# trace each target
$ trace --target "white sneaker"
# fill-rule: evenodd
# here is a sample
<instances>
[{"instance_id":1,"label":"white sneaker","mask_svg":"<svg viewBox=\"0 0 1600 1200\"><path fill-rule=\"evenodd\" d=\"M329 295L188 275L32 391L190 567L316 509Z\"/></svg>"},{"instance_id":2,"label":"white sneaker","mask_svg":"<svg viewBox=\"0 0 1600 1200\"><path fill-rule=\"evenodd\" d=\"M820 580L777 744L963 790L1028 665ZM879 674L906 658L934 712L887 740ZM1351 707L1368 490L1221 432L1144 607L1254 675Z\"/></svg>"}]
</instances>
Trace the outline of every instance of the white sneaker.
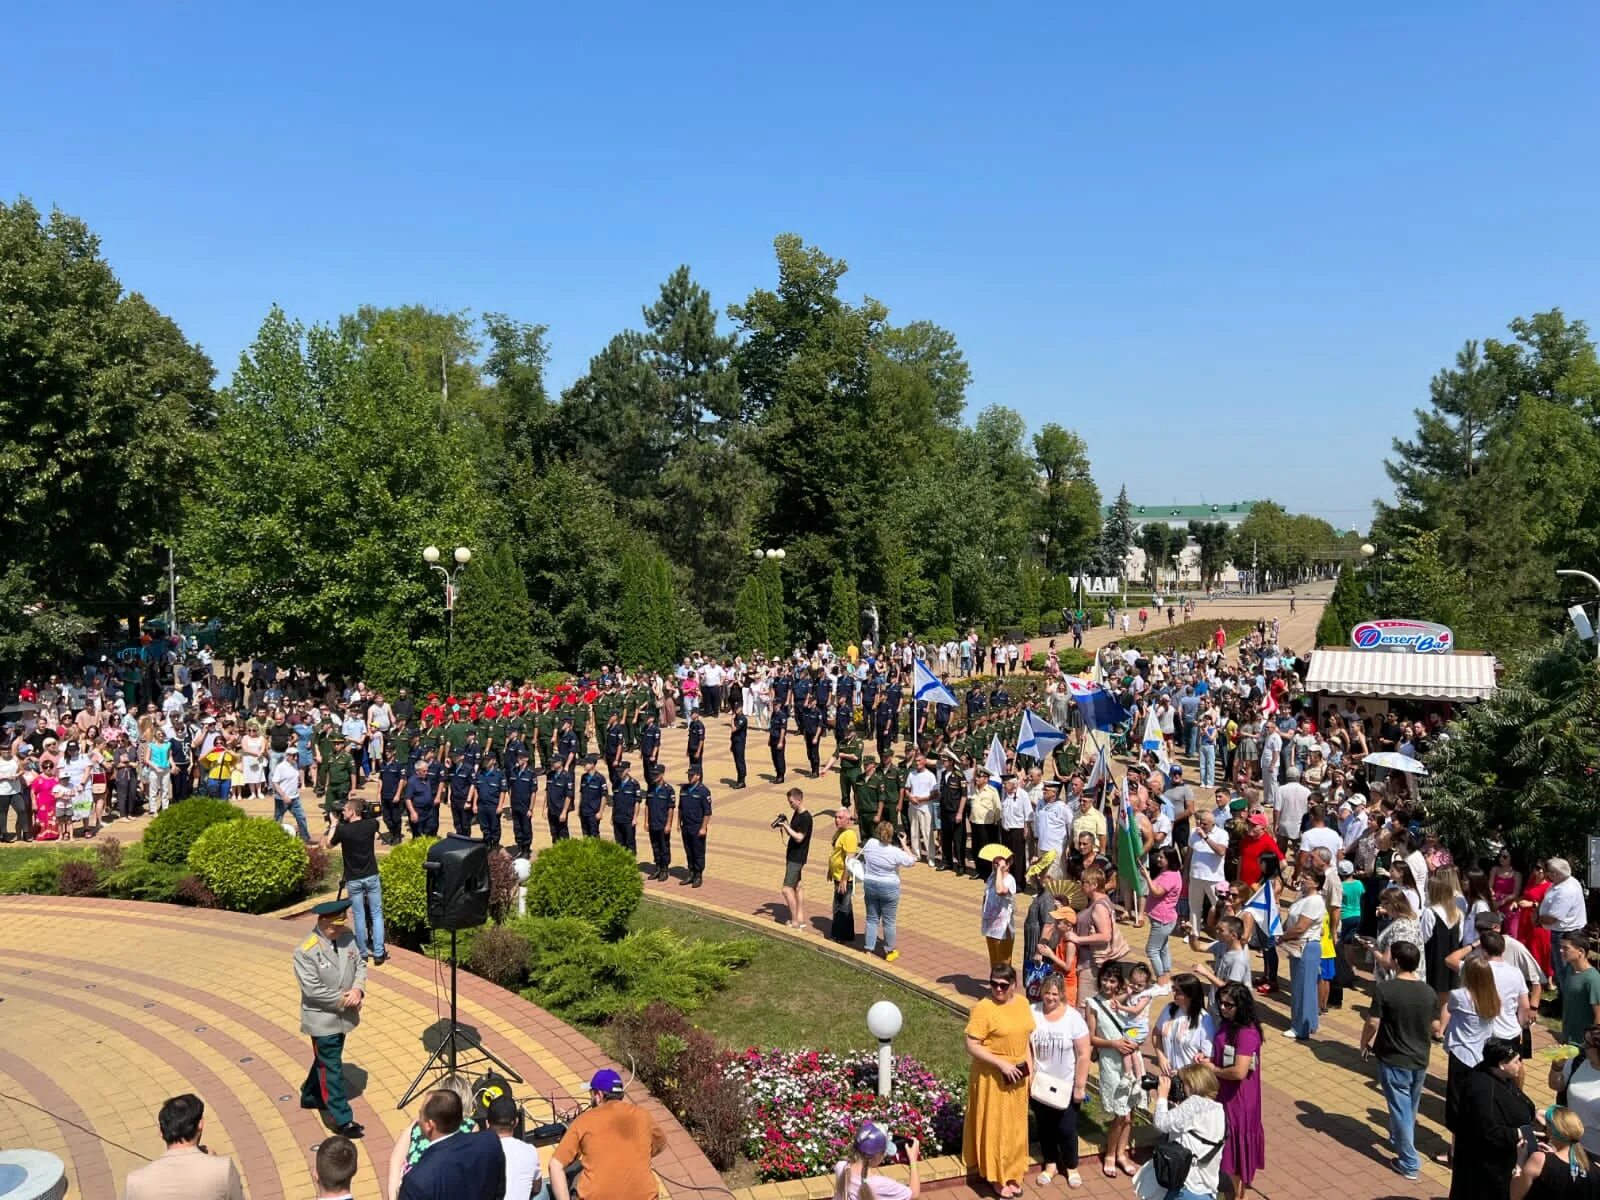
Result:
<instances>
[{"instance_id":1,"label":"white sneaker","mask_svg":"<svg viewBox=\"0 0 1600 1200\"><path fill-rule=\"evenodd\" d=\"M1292 1028L1283 1031L1282 1036L1287 1039L1296 1041L1309 1040L1300 1038L1293 1032Z\"/></svg>"}]
</instances>

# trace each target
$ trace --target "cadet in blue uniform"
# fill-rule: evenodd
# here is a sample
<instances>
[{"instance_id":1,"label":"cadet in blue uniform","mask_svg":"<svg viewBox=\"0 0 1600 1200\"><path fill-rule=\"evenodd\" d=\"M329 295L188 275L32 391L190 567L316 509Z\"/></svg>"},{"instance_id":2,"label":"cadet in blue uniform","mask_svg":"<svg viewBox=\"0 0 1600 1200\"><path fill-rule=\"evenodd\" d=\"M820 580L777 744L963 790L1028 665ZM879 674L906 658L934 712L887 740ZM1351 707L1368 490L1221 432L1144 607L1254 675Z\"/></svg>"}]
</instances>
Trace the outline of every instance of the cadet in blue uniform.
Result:
<instances>
[{"instance_id":1,"label":"cadet in blue uniform","mask_svg":"<svg viewBox=\"0 0 1600 1200\"><path fill-rule=\"evenodd\" d=\"M853 709L849 699L849 690L841 686L836 700L833 724L836 747L850 740L853 727Z\"/></svg>"},{"instance_id":2,"label":"cadet in blue uniform","mask_svg":"<svg viewBox=\"0 0 1600 1200\"><path fill-rule=\"evenodd\" d=\"M730 747L737 777L733 786L742 789L746 787L746 761L745 757L748 728L748 719L742 709L733 713Z\"/></svg>"},{"instance_id":3,"label":"cadet in blue uniform","mask_svg":"<svg viewBox=\"0 0 1600 1200\"><path fill-rule=\"evenodd\" d=\"M491 850L499 846L501 827L501 811L504 804L504 777L498 767L497 757L491 750L482 757L482 765L475 775L474 788L478 821L481 827L483 841Z\"/></svg>"},{"instance_id":4,"label":"cadet in blue uniform","mask_svg":"<svg viewBox=\"0 0 1600 1200\"><path fill-rule=\"evenodd\" d=\"M772 709L768 731L769 749L775 774L775 783L780 784L785 783L786 767L786 745L788 713L783 704L777 702Z\"/></svg>"},{"instance_id":5,"label":"cadet in blue uniform","mask_svg":"<svg viewBox=\"0 0 1600 1200\"><path fill-rule=\"evenodd\" d=\"M537 773L530 763L526 751L512 751L508 749L510 769L506 778L513 838L517 857L530 858L533 840L531 809L537 787Z\"/></svg>"},{"instance_id":6,"label":"cadet in blue uniform","mask_svg":"<svg viewBox=\"0 0 1600 1200\"><path fill-rule=\"evenodd\" d=\"M570 771L559 767L547 777L546 790L546 809L549 828L553 842L565 840L569 837L568 819L571 811L573 790L573 777Z\"/></svg>"},{"instance_id":7,"label":"cadet in blue uniform","mask_svg":"<svg viewBox=\"0 0 1600 1200\"><path fill-rule=\"evenodd\" d=\"M413 767L406 785L406 805L413 837L437 836L439 823L437 802L438 790L438 781L434 774L437 767L433 757L434 752L429 748Z\"/></svg>"},{"instance_id":8,"label":"cadet in blue uniform","mask_svg":"<svg viewBox=\"0 0 1600 1200\"><path fill-rule=\"evenodd\" d=\"M677 800L674 789L665 779L664 767L656 766L648 771L652 785L646 797L647 826L652 850L652 860L656 869L649 878L659 881L667 879L671 860L671 835Z\"/></svg>"},{"instance_id":9,"label":"cadet in blue uniform","mask_svg":"<svg viewBox=\"0 0 1600 1200\"><path fill-rule=\"evenodd\" d=\"M798 721L798 715L803 708L807 697L812 694L813 682L809 671L801 670L795 676L792 691L793 705Z\"/></svg>"},{"instance_id":10,"label":"cadet in blue uniform","mask_svg":"<svg viewBox=\"0 0 1600 1200\"><path fill-rule=\"evenodd\" d=\"M703 766L704 749L706 730L698 710L692 716L689 722L687 734L687 747L686 752L689 763L694 766Z\"/></svg>"},{"instance_id":11,"label":"cadet in blue uniform","mask_svg":"<svg viewBox=\"0 0 1600 1200\"><path fill-rule=\"evenodd\" d=\"M475 771L473 765L465 758L465 750L453 763L448 763L450 803L454 832L462 836L472 836L471 793Z\"/></svg>"},{"instance_id":12,"label":"cadet in blue uniform","mask_svg":"<svg viewBox=\"0 0 1600 1200\"><path fill-rule=\"evenodd\" d=\"M639 735L640 747L642 759L647 776L651 773L651 769L659 765L659 757L661 741L661 731L656 713L652 711L647 714L645 725Z\"/></svg>"},{"instance_id":13,"label":"cadet in blue uniform","mask_svg":"<svg viewBox=\"0 0 1600 1200\"><path fill-rule=\"evenodd\" d=\"M874 712L875 735L880 758L886 760L892 755L892 735L893 713L888 696L880 697Z\"/></svg>"},{"instance_id":14,"label":"cadet in blue uniform","mask_svg":"<svg viewBox=\"0 0 1600 1200\"><path fill-rule=\"evenodd\" d=\"M876 670L870 670L866 678L861 685L861 704L870 731L872 716L872 711L876 703L879 686L879 680Z\"/></svg>"},{"instance_id":15,"label":"cadet in blue uniform","mask_svg":"<svg viewBox=\"0 0 1600 1200\"><path fill-rule=\"evenodd\" d=\"M578 755L578 737L573 728L573 716L563 715L555 753L556 765L570 775L576 770Z\"/></svg>"},{"instance_id":16,"label":"cadet in blue uniform","mask_svg":"<svg viewBox=\"0 0 1600 1200\"><path fill-rule=\"evenodd\" d=\"M688 867L688 875L681 883L687 883L697 888L702 886L707 838L712 810L711 794L702 782L702 770L697 766L691 766L688 771L688 783L682 788L679 799L679 824Z\"/></svg>"},{"instance_id":17,"label":"cadet in blue uniform","mask_svg":"<svg viewBox=\"0 0 1600 1200\"><path fill-rule=\"evenodd\" d=\"M614 708L610 712L604 738L605 759L612 788L617 788L621 778L620 766L625 746L625 728L619 711Z\"/></svg>"},{"instance_id":18,"label":"cadet in blue uniform","mask_svg":"<svg viewBox=\"0 0 1600 1200\"><path fill-rule=\"evenodd\" d=\"M821 768L821 753L820 746L823 729L823 714L817 706L814 695L808 694L798 714L798 724L804 740L809 766L814 778L820 777Z\"/></svg>"},{"instance_id":19,"label":"cadet in blue uniform","mask_svg":"<svg viewBox=\"0 0 1600 1200\"><path fill-rule=\"evenodd\" d=\"M772 691L775 706L783 706L787 715L787 706L793 685L793 681L787 668L783 668L772 681Z\"/></svg>"},{"instance_id":20,"label":"cadet in blue uniform","mask_svg":"<svg viewBox=\"0 0 1600 1200\"><path fill-rule=\"evenodd\" d=\"M608 792L606 777L598 769L598 757L591 755L586 759L586 768L579 781L579 816L583 837L599 838L601 814Z\"/></svg>"},{"instance_id":21,"label":"cadet in blue uniform","mask_svg":"<svg viewBox=\"0 0 1600 1200\"><path fill-rule=\"evenodd\" d=\"M614 841L636 856L636 823L641 796L641 790L638 783L631 775L631 763L623 759L617 765L619 780L612 795L612 826Z\"/></svg>"},{"instance_id":22,"label":"cadet in blue uniform","mask_svg":"<svg viewBox=\"0 0 1600 1200\"><path fill-rule=\"evenodd\" d=\"M824 672L817 681L814 690L818 708L825 714L832 695L833 682L831 677L828 673Z\"/></svg>"},{"instance_id":23,"label":"cadet in blue uniform","mask_svg":"<svg viewBox=\"0 0 1600 1200\"><path fill-rule=\"evenodd\" d=\"M483 756L484 748L478 741L478 732L475 727L469 726L466 731L466 739L457 757L468 763L471 770L475 773Z\"/></svg>"},{"instance_id":24,"label":"cadet in blue uniform","mask_svg":"<svg viewBox=\"0 0 1600 1200\"><path fill-rule=\"evenodd\" d=\"M980 686L976 685L970 686L965 697L967 720L970 726L984 710L984 695Z\"/></svg>"},{"instance_id":25,"label":"cadet in blue uniform","mask_svg":"<svg viewBox=\"0 0 1600 1200\"><path fill-rule=\"evenodd\" d=\"M403 806L399 798L399 790L405 774L405 765L397 759L393 744L386 742L381 762L377 770L380 787L380 807L386 831L382 839L386 844L395 845L403 840L402 825Z\"/></svg>"}]
</instances>

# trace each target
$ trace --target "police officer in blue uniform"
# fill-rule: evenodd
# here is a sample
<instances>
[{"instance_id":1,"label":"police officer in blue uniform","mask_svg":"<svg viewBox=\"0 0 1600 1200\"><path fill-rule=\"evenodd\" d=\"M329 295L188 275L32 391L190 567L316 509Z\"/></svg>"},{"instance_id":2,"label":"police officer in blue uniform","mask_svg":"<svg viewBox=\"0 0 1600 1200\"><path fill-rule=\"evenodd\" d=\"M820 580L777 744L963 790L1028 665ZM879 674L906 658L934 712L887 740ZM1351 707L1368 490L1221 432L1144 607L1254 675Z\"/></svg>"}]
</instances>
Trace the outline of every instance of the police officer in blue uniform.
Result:
<instances>
[{"instance_id":1,"label":"police officer in blue uniform","mask_svg":"<svg viewBox=\"0 0 1600 1200\"><path fill-rule=\"evenodd\" d=\"M497 756L490 750L482 757L481 766L474 777L474 790L477 819L481 827L483 841L491 850L499 846L501 829L501 812L504 802L504 777L498 766Z\"/></svg>"},{"instance_id":2,"label":"police officer in blue uniform","mask_svg":"<svg viewBox=\"0 0 1600 1200\"><path fill-rule=\"evenodd\" d=\"M691 766L703 766L704 748L706 732L704 724L697 710L692 716L689 722L687 734L687 757Z\"/></svg>"},{"instance_id":3,"label":"police officer in blue uniform","mask_svg":"<svg viewBox=\"0 0 1600 1200\"><path fill-rule=\"evenodd\" d=\"M636 822L642 795L639 783L631 776L631 763L623 759L617 765L619 781L613 791L612 802L612 828L614 841L636 856Z\"/></svg>"},{"instance_id":4,"label":"police officer in blue uniform","mask_svg":"<svg viewBox=\"0 0 1600 1200\"><path fill-rule=\"evenodd\" d=\"M866 677L861 683L861 702L864 715L868 723L869 731L872 727L873 713L876 703L880 682L876 669L869 669Z\"/></svg>"},{"instance_id":5,"label":"police officer in blue uniform","mask_svg":"<svg viewBox=\"0 0 1600 1200\"><path fill-rule=\"evenodd\" d=\"M398 760L392 743L386 743L378 770L380 790L379 796L380 808L386 831L382 838L386 844L395 845L403 841L402 822L404 808L399 796L400 788L405 776L405 765Z\"/></svg>"},{"instance_id":6,"label":"police officer in blue uniform","mask_svg":"<svg viewBox=\"0 0 1600 1200\"><path fill-rule=\"evenodd\" d=\"M553 842L568 839L570 835L568 821L573 803L574 781L571 771L561 767L558 760L557 768L548 775L545 787L546 808L548 824Z\"/></svg>"},{"instance_id":7,"label":"police officer in blue uniform","mask_svg":"<svg viewBox=\"0 0 1600 1200\"><path fill-rule=\"evenodd\" d=\"M508 756L511 766L507 776L507 787L513 837L517 857L530 858L533 838L531 811L537 789L537 773L529 760L526 750L512 751L508 742Z\"/></svg>"},{"instance_id":8,"label":"police officer in blue uniform","mask_svg":"<svg viewBox=\"0 0 1600 1200\"><path fill-rule=\"evenodd\" d=\"M837 747L849 740L853 729L853 708L849 698L849 690L841 685L836 698L833 723L833 729Z\"/></svg>"},{"instance_id":9,"label":"police officer in blue uniform","mask_svg":"<svg viewBox=\"0 0 1600 1200\"><path fill-rule=\"evenodd\" d=\"M573 717L568 714L562 716L555 753L555 764L570 775L576 771L578 756L578 738L573 726Z\"/></svg>"},{"instance_id":10,"label":"police officer in blue uniform","mask_svg":"<svg viewBox=\"0 0 1600 1200\"><path fill-rule=\"evenodd\" d=\"M437 836L439 824L438 804L439 780L435 773L438 765L434 760L434 752L429 748L413 767L406 786L406 806L414 837Z\"/></svg>"},{"instance_id":11,"label":"police officer in blue uniform","mask_svg":"<svg viewBox=\"0 0 1600 1200\"><path fill-rule=\"evenodd\" d=\"M661 726L656 720L656 714L651 712L645 716L645 729L638 731L638 753L645 764L645 775L651 774L651 768L661 765Z\"/></svg>"},{"instance_id":12,"label":"police officer in blue uniform","mask_svg":"<svg viewBox=\"0 0 1600 1200\"><path fill-rule=\"evenodd\" d=\"M472 836L472 817L470 800L475 771L473 765L466 757L464 748L461 754L449 767L450 803L454 832L462 836Z\"/></svg>"},{"instance_id":13,"label":"police officer in blue uniform","mask_svg":"<svg viewBox=\"0 0 1600 1200\"><path fill-rule=\"evenodd\" d=\"M579 779L579 816L583 837L596 838L600 836L601 813L608 793L606 777L598 768L598 756L590 755L586 760L586 769Z\"/></svg>"},{"instance_id":14,"label":"police officer in blue uniform","mask_svg":"<svg viewBox=\"0 0 1600 1200\"><path fill-rule=\"evenodd\" d=\"M821 769L821 740L823 729L823 713L817 706L815 696L808 692L803 705L799 711L798 722L804 741L808 762L813 778L819 777Z\"/></svg>"},{"instance_id":15,"label":"police officer in blue uniform","mask_svg":"<svg viewBox=\"0 0 1600 1200\"><path fill-rule=\"evenodd\" d=\"M892 756L892 741L893 713L888 695L879 696L878 702L874 709L875 736L880 759L887 761Z\"/></svg>"},{"instance_id":16,"label":"police officer in blue uniform","mask_svg":"<svg viewBox=\"0 0 1600 1200\"><path fill-rule=\"evenodd\" d=\"M775 709L780 706L785 709L785 721L787 717L787 708L793 685L793 681L788 668L784 666L777 674L772 681L772 690Z\"/></svg>"},{"instance_id":17,"label":"police officer in blue uniform","mask_svg":"<svg viewBox=\"0 0 1600 1200\"><path fill-rule=\"evenodd\" d=\"M704 785L700 766L689 766L688 781L681 789L678 806L679 825L688 867L688 875L679 884L687 883L697 888L702 885L705 862L706 843L712 811L712 795Z\"/></svg>"},{"instance_id":18,"label":"police officer in blue uniform","mask_svg":"<svg viewBox=\"0 0 1600 1200\"><path fill-rule=\"evenodd\" d=\"M788 711L782 702L774 704L771 714L768 733L770 754L776 777L774 783L781 784L785 782L786 768L786 747Z\"/></svg>"},{"instance_id":19,"label":"police officer in blue uniform","mask_svg":"<svg viewBox=\"0 0 1600 1200\"><path fill-rule=\"evenodd\" d=\"M793 707L798 721L799 713L803 710L806 698L812 694L813 682L809 670L801 669L795 673L792 691Z\"/></svg>"},{"instance_id":20,"label":"police officer in blue uniform","mask_svg":"<svg viewBox=\"0 0 1600 1200\"><path fill-rule=\"evenodd\" d=\"M732 729L730 739L730 748L736 772L736 777L733 787L743 789L746 785L746 761L745 757L748 728L748 718L741 709L734 712L732 720Z\"/></svg>"},{"instance_id":21,"label":"police officer in blue uniform","mask_svg":"<svg viewBox=\"0 0 1600 1200\"><path fill-rule=\"evenodd\" d=\"M652 785L646 796L647 829L652 847L652 860L656 869L648 878L658 881L667 879L671 861L671 835L677 803L676 791L666 780L664 768L659 765L649 769L649 777Z\"/></svg>"},{"instance_id":22,"label":"police officer in blue uniform","mask_svg":"<svg viewBox=\"0 0 1600 1200\"><path fill-rule=\"evenodd\" d=\"M610 783L613 790L619 785L621 777L620 767L625 745L625 730L619 709L613 708L610 713L604 735L604 748Z\"/></svg>"},{"instance_id":23,"label":"police officer in blue uniform","mask_svg":"<svg viewBox=\"0 0 1600 1200\"><path fill-rule=\"evenodd\" d=\"M985 708L985 697L980 685L974 684L968 690L965 698L967 721L969 725L973 724L983 712Z\"/></svg>"},{"instance_id":24,"label":"police officer in blue uniform","mask_svg":"<svg viewBox=\"0 0 1600 1200\"><path fill-rule=\"evenodd\" d=\"M818 707L825 715L832 695L833 685L832 678L825 670L816 682L814 689Z\"/></svg>"}]
</instances>

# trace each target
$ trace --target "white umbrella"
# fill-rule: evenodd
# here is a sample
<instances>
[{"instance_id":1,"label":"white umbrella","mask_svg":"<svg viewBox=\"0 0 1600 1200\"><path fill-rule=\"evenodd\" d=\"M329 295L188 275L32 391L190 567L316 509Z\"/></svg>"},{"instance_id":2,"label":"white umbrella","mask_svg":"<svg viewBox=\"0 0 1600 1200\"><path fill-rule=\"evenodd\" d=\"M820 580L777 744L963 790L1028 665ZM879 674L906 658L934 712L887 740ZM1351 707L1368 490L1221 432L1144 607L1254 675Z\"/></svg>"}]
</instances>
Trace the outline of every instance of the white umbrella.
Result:
<instances>
[{"instance_id":1,"label":"white umbrella","mask_svg":"<svg viewBox=\"0 0 1600 1200\"><path fill-rule=\"evenodd\" d=\"M1419 760L1397 752L1381 752L1366 755L1364 764L1403 772L1424 775L1428 774L1427 768Z\"/></svg>"}]
</instances>

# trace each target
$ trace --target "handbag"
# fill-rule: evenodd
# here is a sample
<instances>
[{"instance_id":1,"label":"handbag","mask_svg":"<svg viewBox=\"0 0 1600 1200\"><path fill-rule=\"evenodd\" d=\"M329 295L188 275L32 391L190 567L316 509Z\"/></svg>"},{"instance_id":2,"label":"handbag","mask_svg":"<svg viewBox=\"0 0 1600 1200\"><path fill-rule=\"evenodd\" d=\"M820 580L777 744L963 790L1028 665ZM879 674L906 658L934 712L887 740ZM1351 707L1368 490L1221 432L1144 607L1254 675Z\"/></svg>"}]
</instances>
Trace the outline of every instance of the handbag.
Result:
<instances>
[{"instance_id":1,"label":"handbag","mask_svg":"<svg viewBox=\"0 0 1600 1200\"><path fill-rule=\"evenodd\" d=\"M1193 1152L1175 1138L1166 1138L1153 1147L1150 1163L1156 1183L1170 1191L1183 1188L1196 1161ZM1198 1161L1204 1165L1217 1155L1225 1139L1218 1139L1213 1143L1194 1134L1195 1140L1210 1148Z\"/></svg>"},{"instance_id":2,"label":"handbag","mask_svg":"<svg viewBox=\"0 0 1600 1200\"><path fill-rule=\"evenodd\" d=\"M1033 1073L1030 1086L1030 1098L1047 1107L1056 1110L1065 1110L1071 1106L1073 1097L1072 1081L1035 1069Z\"/></svg>"}]
</instances>

